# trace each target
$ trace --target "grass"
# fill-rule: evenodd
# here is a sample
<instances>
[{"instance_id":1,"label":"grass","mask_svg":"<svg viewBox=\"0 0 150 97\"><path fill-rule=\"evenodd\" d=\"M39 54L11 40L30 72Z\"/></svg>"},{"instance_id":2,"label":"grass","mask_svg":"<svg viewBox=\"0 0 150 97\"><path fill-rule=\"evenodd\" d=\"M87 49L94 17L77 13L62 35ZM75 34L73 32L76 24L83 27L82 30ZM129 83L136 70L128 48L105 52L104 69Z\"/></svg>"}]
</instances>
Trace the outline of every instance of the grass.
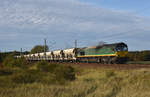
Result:
<instances>
[{"instance_id":1,"label":"grass","mask_svg":"<svg viewBox=\"0 0 150 97\"><path fill-rule=\"evenodd\" d=\"M51 77L47 76L43 77L41 82L36 81L32 83L13 83L12 85L11 79L13 75L11 70L7 70L7 71L6 75L0 75L0 97L150 97L150 69L146 69L128 70L120 70L101 68L94 69L89 68L85 68L75 67L77 71L76 75L76 79L72 81L69 81L65 84L45 84L48 83ZM16 72L20 72L17 68L18 71L13 70ZM46 73L51 74L50 72L46 72ZM12 73L7 73L10 71ZM54 81L56 80L52 80L50 81Z\"/></svg>"},{"instance_id":2,"label":"grass","mask_svg":"<svg viewBox=\"0 0 150 97\"><path fill-rule=\"evenodd\" d=\"M130 61L128 62L126 63L128 64L150 64L150 61Z\"/></svg>"}]
</instances>

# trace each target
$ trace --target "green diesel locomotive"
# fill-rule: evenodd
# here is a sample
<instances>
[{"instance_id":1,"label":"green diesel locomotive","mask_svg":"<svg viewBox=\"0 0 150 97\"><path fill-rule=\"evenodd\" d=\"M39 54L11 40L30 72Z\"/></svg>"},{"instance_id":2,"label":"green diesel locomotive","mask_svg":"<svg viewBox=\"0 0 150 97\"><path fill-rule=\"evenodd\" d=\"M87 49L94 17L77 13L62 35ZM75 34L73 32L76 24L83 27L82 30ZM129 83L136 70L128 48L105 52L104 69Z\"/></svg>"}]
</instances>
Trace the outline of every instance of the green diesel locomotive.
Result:
<instances>
[{"instance_id":1,"label":"green diesel locomotive","mask_svg":"<svg viewBox=\"0 0 150 97\"><path fill-rule=\"evenodd\" d=\"M126 56L128 52L128 47L125 43L121 42L122 43L106 44L92 47L82 48L78 49L77 54L77 60L81 62L96 62L106 64L121 63L122 63L126 62L127 58Z\"/></svg>"}]
</instances>

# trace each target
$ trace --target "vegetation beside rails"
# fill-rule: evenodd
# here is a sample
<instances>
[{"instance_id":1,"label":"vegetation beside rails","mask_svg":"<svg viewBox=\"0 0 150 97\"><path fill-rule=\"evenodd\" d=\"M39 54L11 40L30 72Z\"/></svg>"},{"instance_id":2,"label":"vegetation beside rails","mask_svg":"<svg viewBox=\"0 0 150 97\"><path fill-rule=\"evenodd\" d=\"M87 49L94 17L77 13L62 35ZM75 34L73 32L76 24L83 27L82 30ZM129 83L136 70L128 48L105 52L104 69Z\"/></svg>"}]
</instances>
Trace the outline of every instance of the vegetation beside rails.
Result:
<instances>
[{"instance_id":1,"label":"vegetation beside rails","mask_svg":"<svg viewBox=\"0 0 150 97\"><path fill-rule=\"evenodd\" d=\"M125 70L108 69L104 68L97 68L93 69L86 67L88 68L72 67L67 65L65 66L53 64L48 64L45 62L41 62L39 63L33 64L27 68L26 69L15 67L13 69L7 68L0 69L0 96L3 97L150 97L150 69Z\"/></svg>"},{"instance_id":2,"label":"vegetation beside rails","mask_svg":"<svg viewBox=\"0 0 150 97\"><path fill-rule=\"evenodd\" d=\"M147 65L145 64L149 65L150 63L150 61L128 61L127 64L144 64Z\"/></svg>"},{"instance_id":3,"label":"vegetation beside rails","mask_svg":"<svg viewBox=\"0 0 150 97\"><path fill-rule=\"evenodd\" d=\"M15 59L11 56L7 56L9 57L6 57L3 63L3 67L1 68L0 69L0 97L12 97L11 95L14 95L13 97L16 97L17 97L17 95L15 96L14 93L15 92L18 93L20 92L16 91L13 90L20 88L22 88L26 89L25 85L26 86L30 86L29 87L33 85L33 84L37 84L45 86L58 85L64 85L71 81L74 81L75 79L75 69L72 67L68 65L55 64L51 64L47 62L44 61L35 63L33 64L29 64L26 60L22 58L18 59ZM12 92L10 91L14 91L14 92ZM8 94L7 92L8 90Z\"/></svg>"}]
</instances>

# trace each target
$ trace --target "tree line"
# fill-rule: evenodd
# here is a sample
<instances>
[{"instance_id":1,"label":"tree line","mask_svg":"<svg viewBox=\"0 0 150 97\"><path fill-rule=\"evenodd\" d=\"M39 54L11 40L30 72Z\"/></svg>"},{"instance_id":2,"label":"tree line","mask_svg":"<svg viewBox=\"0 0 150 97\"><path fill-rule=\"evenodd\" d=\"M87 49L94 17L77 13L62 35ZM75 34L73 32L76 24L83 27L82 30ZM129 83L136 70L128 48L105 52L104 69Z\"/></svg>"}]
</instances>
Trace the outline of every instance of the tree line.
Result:
<instances>
[{"instance_id":1,"label":"tree line","mask_svg":"<svg viewBox=\"0 0 150 97\"><path fill-rule=\"evenodd\" d=\"M130 51L127 56L129 61L150 61L150 50L146 50L148 51Z\"/></svg>"},{"instance_id":2,"label":"tree line","mask_svg":"<svg viewBox=\"0 0 150 97\"><path fill-rule=\"evenodd\" d=\"M18 51L6 52L0 52L0 63L2 63L5 58L9 56L13 56L11 57L16 56L28 54L40 53L46 51L46 52L50 50L49 49L47 45L45 46L41 45L37 45L35 46L30 50L32 51L26 51L22 52Z\"/></svg>"}]
</instances>

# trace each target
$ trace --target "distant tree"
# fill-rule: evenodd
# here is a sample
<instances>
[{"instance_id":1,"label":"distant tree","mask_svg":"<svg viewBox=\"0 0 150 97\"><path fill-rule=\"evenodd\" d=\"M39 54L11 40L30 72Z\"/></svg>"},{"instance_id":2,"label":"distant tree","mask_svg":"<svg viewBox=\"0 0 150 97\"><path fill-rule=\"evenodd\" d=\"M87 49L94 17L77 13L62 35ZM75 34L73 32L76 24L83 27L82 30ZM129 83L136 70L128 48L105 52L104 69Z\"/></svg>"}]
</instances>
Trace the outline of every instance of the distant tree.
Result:
<instances>
[{"instance_id":1,"label":"distant tree","mask_svg":"<svg viewBox=\"0 0 150 97\"><path fill-rule=\"evenodd\" d=\"M0 53L0 62L2 62L3 58L2 53Z\"/></svg>"},{"instance_id":2,"label":"distant tree","mask_svg":"<svg viewBox=\"0 0 150 97\"><path fill-rule=\"evenodd\" d=\"M150 51L143 51L142 56L143 54L143 60L146 61L150 61Z\"/></svg>"},{"instance_id":3,"label":"distant tree","mask_svg":"<svg viewBox=\"0 0 150 97\"><path fill-rule=\"evenodd\" d=\"M130 52L128 53L128 57L129 61L150 61L150 51L133 51L135 52Z\"/></svg>"},{"instance_id":4,"label":"distant tree","mask_svg":"<svg viewBox=\"0 0 150 97\"><path fill-rule=\"evenodd\" d=\"M34 53L39 53L44 52L44 48L47 52L49 49L47 45L45 49L45 46L41 45L37 45L31 49L31 53L33 54Z\"/></svg>"},{"instance_id":5,"label":"distant tree","mask_svg":"<svg viewBox=\"0 0 150 97\"><path fill-rule=\"evenodd\" d=\"M0 62L4 62L3 61L7 56L12 55L10 56L15 56L17 54L13 52L0 52Z\"/></svg>"}]
</instances>

